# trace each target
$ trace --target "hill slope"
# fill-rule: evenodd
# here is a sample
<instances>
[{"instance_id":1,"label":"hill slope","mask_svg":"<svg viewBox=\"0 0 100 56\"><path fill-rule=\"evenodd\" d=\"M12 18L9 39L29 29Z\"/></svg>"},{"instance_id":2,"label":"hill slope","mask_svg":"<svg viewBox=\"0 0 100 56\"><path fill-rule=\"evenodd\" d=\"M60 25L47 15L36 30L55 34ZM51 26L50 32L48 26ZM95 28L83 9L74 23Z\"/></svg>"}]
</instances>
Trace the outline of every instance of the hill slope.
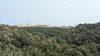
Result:
<instances>
[{"instance_id":1,"label":"hill slope","mask_svg":"<svg viewBox=\"0 0 100 56\"><path fill-rule=\"evenodd\" d=\"M97 24L80 24L74 27L66 28L57 28L41 27L18 27L6 25L2 25L1 23L0 28L0 56L100 56L100 23L95 23Z\"/></svg>"}]
</instances>

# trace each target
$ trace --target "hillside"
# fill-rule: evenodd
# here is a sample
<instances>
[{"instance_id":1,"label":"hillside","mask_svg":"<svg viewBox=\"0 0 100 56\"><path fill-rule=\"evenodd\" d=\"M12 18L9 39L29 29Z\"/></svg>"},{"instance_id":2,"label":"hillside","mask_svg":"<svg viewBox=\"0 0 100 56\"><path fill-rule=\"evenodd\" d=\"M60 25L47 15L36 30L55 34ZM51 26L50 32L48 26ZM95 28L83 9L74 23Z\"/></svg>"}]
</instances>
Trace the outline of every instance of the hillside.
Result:
<instances>
[{"instance_id":1,"label":"hillside","mask_svg":"<svg viewBox=\"0 0 100 56\"><path fill-rule=\"evenodd\" d=\"M74 27L65 28L61 28L53 27L55 28L45 27L20 27L5 25L1 24L0 27L0 56L100 56L100 23L96 23L94 24L80 24Z\"/></svg>"}]
</instances>

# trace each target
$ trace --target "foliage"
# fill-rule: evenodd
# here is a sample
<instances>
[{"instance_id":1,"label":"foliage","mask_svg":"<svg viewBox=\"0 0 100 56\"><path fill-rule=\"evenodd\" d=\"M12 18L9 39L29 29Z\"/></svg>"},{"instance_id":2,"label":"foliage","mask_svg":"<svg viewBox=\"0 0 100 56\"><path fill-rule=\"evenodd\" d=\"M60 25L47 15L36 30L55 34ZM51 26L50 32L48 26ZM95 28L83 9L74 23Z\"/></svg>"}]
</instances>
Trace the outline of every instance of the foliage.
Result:
<instances>
[{"instance_id":1,"label":"foliage","mask_svg":"<svg viewBox=\"0 0 100 56\"><path fill-rule=\"evenodd\" d=\"M94 24L80 24L74 27L66 28L61 28L53 27L55 28L45 27L20 27L12 26L1 24L0 25L0 56L100 56L100 23L96 23Z\"/></svg>"}]
</instances>

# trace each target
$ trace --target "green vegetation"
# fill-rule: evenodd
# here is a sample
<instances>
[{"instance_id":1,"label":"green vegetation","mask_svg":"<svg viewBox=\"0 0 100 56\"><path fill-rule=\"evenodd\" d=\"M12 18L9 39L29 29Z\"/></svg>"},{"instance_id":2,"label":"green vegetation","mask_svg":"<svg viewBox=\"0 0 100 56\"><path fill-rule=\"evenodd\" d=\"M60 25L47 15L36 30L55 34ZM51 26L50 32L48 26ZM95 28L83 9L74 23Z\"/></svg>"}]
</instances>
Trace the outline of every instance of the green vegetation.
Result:
<instances>
[{"instance_id":1,"label":"green vegetation","mask_svg":"<svg viewBox=\"0 0 100 56\"><path fill-rule=\"evenodd\" d=\"M57 28L41 27L17 27L16 26L2 25L1 23L0 28L0 56L100 56L100 23L95 23L97 24L80 24L74 27L66 28Z\"/></svg>"}]
</instances>

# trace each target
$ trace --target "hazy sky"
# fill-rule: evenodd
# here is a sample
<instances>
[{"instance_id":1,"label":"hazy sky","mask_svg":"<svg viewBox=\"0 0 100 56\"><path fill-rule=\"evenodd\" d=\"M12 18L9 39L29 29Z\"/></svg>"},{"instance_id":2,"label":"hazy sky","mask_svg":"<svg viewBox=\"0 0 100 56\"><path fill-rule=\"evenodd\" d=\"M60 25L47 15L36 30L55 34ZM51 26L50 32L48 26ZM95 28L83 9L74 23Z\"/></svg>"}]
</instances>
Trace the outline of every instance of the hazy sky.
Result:
<instances>
[{"instance_id":1,"label":"hazy sky","mask_svg":"<svg viewBox=\"0 0 100 56\"><path fill-rule=\"evenodd\" d=\"M90 23L99 22L100 20L100 0L0 0L0 23L16 24L22 24L26 23L33 24L49 24L54 25L52 24L57 25L75 25L81 23Z\"/></svg>"}]
</instances>

